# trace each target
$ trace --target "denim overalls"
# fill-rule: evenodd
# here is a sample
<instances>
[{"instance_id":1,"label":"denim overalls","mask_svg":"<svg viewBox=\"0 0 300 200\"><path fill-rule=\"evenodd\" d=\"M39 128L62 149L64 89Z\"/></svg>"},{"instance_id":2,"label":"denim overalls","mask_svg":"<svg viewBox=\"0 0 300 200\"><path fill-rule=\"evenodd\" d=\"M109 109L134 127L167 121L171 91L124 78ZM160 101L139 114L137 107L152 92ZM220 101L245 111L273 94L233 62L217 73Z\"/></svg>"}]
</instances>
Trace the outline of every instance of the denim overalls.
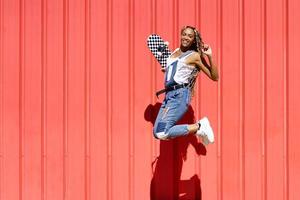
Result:
<instances>
[{"instance_id":1,"label":"denim overalls","mask_svg":"<svg viewBox=\"0 0 300 200\"><path fill-rule=\"evenodd\" d=\"M181 125L175 125L186 112L190 103L191 99L191 91L189 87L185 87L167 92L161 106L157 117L154 126L153 133L156 138L164 140L169 139L188 134L187 124ZM165 86L168 87L177 84L174 78L178 63L182 64L184 60L187 56L191 55L192 52L186 52L186 54L174 59L172 63L168 64L166 71L165 78Z\"/></svg>"}]
</instances>

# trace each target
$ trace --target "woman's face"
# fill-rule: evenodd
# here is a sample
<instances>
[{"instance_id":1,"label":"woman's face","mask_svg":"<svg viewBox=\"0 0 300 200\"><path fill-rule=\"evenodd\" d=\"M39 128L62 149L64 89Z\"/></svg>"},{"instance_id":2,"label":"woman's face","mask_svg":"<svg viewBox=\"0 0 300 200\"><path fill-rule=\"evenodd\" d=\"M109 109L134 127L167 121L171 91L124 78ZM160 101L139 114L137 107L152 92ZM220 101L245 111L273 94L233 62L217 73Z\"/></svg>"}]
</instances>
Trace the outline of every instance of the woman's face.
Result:
<instances>
[{"instance_id":1,"label":"woman's face","mask_svg":"<svg viewBox=\"0 0 300 200\"><path fill-rule=\"evenodd\" d=\"M187 28L183 30L181 34L181 46L185 48L189 48L194 42L195 36L193 29L189 28Z\"/></svg>"}]
</instances>

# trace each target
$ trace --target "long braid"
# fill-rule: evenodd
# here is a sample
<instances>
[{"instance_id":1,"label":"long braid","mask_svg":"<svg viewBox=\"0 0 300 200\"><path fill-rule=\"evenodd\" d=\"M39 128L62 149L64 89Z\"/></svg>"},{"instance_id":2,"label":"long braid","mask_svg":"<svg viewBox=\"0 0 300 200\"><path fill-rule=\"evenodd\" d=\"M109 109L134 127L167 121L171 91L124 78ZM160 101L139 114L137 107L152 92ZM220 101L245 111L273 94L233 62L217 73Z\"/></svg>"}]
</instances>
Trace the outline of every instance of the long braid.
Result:
<instances>
[{"instance_id":1,"label":"long braid","mask_svg":"<svg viewBox=\"0 0 300 200\"><path fill-rule=\"evenodd\" d=\"M192 29L194 32L195 37L194 42L191 47L192 50L194 50L199 53L202 58L203 51L202 53L201 49L202 49L204 44L203 42L200 34L196 28L191 26L187 26L183 27L181 32L188 28ZM196 80L197 76L200 71L201 70L197 67L192 71L190 80L189 81L189 87L190 87L192 91L194 91L194 87Z\"/></svg>"}]
</instances>

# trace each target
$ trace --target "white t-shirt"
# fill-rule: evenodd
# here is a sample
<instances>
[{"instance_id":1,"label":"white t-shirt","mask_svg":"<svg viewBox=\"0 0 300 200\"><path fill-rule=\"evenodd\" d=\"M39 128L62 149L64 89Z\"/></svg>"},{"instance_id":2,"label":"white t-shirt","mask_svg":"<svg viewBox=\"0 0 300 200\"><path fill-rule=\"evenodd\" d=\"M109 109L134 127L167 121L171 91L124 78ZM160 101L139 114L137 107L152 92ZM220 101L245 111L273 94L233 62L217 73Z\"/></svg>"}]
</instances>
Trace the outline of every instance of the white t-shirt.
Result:
<instances>
[{"instance_id":1,"label":"white t-shirt","mask_svg":"<svg viewBox=\"0 0 300 200\"><path fill-rule=\"evenodd\" d=\"M196 68L192 65L189 65L185 63L187 57L196 51L194 51L190 50L185 52L181 55L180 56L175 58L171 58L171 56L179 49L176 49L170 56L167 60L167 64L165 76L165 87L174 85L179 84L189 83L190 80L192 75L193 69Z\"/></svg>"}]
</instances>

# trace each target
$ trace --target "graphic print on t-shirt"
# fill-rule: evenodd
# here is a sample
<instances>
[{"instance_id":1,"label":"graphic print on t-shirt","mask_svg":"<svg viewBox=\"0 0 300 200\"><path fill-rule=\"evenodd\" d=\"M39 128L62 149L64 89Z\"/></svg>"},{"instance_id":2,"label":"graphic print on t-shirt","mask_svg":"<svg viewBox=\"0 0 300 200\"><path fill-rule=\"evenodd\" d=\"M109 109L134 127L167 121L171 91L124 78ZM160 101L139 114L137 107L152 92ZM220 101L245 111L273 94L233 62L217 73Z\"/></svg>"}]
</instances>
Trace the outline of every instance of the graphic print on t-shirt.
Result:
<instances>
[{"instance_id":1,"label":"graphic print on t-shirt","mask_svg":"<svg viewBox=\"0 0 300 200\"><path fill-rule=\"evenodd\" d=\"M177 70L177 66L178 60L174 61L171 65L167 66L167 67L165 75L165 87L169 87L177 84L174 79L174 76Z\"/></svg>"}]
</instances>

